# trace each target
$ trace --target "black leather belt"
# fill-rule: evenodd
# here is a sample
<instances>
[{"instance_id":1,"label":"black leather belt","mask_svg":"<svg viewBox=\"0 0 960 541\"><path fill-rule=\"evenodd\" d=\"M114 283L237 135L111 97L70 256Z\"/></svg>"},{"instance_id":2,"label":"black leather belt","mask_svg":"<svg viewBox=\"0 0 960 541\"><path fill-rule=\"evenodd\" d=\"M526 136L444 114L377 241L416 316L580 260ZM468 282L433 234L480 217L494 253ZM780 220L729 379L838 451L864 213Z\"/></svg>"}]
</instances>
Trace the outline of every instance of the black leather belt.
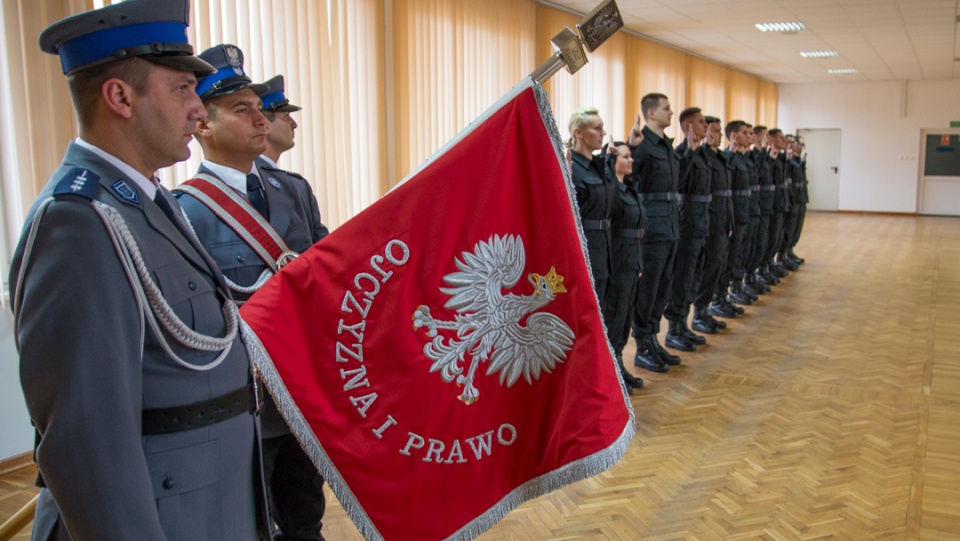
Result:
<instances>
[{"instance_id":1,"label":"black leather belt","mask_svg":"<svg viewBox=\"0 0 960 541\"><path fill-rule=\"evenodd\" d=\"M762 185L760 186L760 190L765 191L775 191L776 187L777 186L770 184L772 185Z\"/></svg>"},{"instance_id":2,"label":"black leather belt","mask_svg":"<svg viewBox=\"0 0 960 541\"><path fill-rule=\"evenodd\" d=\"M730 190L717 190L712 192L713 197L731 197L734 193Z\"/></svg>"},{"instance_id":3,"label":"black leather belt","mask_svg":"<svg viewBox=\"0 0 960 541\"><path fill-rule=\"evenodd\" d=\"M651 193L642 193L641 196L644 201L663 201L678 200L678 194L675 192L655 192Z\"/></svg>"},{"instance_id":4,"label":"black leather belt","mask_svg":"<svg viewBox=\"0 0 960 541\"><path fill-rule=\"evenodd\" d=\"M604 231L610 229L611 222L608 218L604 220L582 220L582 224L585 231Z\"/></svg>"},{"instance_id":5,"label":"black leather belt","mask_svg":"<svg viewBox=\"0 0 960 541\"><path fill-rule=\"evenodd\" d=\"M708 203L712 201L712 195L695 195L679 194L678 199L681 202L687 202Z\"/></svg>"},{"instance_id":6,"label":"black leather belt","mask_svg":"<svg viewBox=\"0 0 960 541\"><path fill-rule=\"evenodd\" d=\"M142 435L154 435L186 431L206 427L229 419L242 414L255 412L258 406L254 389L250 384L230 393L204 401L181 406L143 410L142 415Z\"/></svg>"},{"instance_id":7,"label":"black leather belt","mask_svg":"<svg viewBox=\"0 0 960 541\"><path fill-rule=\"evenodd\" d=\"M745 190L741 190L733 191L733 195L738 196L744 197L748 197L752 195L753 190L749 189Z\"/></svg>"},{"instance_id":8,"label":"black leather belt","mask_svg":"<svg viewBox=\"0 0 960 541\"><path fill-rule=\"evenodd\" d=\"M623 238L643 238L643 229L619 229L614 231L614 237Z\"/></svg>"}]
</instances>

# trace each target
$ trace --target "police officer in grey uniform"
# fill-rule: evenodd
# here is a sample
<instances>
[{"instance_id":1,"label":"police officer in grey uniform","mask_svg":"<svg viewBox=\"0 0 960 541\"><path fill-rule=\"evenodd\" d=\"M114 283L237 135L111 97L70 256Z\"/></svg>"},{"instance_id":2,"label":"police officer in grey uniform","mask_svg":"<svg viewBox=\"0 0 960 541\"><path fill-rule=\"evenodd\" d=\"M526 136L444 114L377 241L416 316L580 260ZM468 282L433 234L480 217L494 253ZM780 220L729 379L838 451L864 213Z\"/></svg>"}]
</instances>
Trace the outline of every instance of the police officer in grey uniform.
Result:
<instances>
[{"instance_id":1,"label":"police officer in grey uniform","mask_svg":"<svg viewBox=\"0 0 960 541\"><path fill-rule=\"evenodd\" d=\"M254 162L266 150L269 122L261 110L261 96L270 92L268 85L254 84L243 71L243 54L236 46L226 44L209 48L198 56L217 68L216 72L200 80L196 89L207 110L208 118L200 122L197 133L205 157L198 172L217 178L245 197L294 252L301 254L327 233L321 223L316 201L308 184L301 179L258 167ZM280 529L274 539L291 540L322 540L320 520L325 507L322 486L323 480L287 427L272 401L268 401L263 414L264 468L274 519ZM201 201L180 187L175 192L199 239L223 271L238 299L246 299L261 281L267 266L250 245Z\"/></svg>"},{"instance_id":2,"label":"police officer in grey uniform","mask_svg":"<svg viewBox=\"0 0 960 541\"><path fill-rule=\"evenodd\" d=\"M22 388L39 439L35 452L42 482L32 540L254 540L268 534L260 473L257 404L248 357L237 331L237 314L217 265L193 238L170 193L158 183L154 172L189 157L188 141L205 110L194 92L196 76L212 72L212 66L194 57L186 36L188 0L131 0L69 17L48 27L39 37L42 50L59 55L79 119L79 137L69 145L61 164L32 207L11 268Z\"/></svg>"},{"instance_id":3,"label":"police officer in grey uniform","mask_svg":"<svg viewBox=\"0 0 960 541\"><path fill-rule=\"evenodd\" d=\"M270 125L266 140L267 147L263 154L255 161L261 171L267 171L276 176L287 176L305 183L310 194L310 212L316 210L317 214L313 218L314 223L319 223L318 240L329 234L329 230L321 221L319 213L319 206L307 180L299 174L281 169L278 164L281 155L295 146L294 136L298 124L289 113L300 111L301 107L290 103L285 94L283 75L278 75L263 83L267 88L266 93L261 97L262 103L262 110Z\"/></svg>"},{"instance_id":4,"label":"police officer in grey uniform","mask_svg":"<svg viewBox=\"0 0 960 541\"><path fill-rule=\"evenodd\" d=\"M320 540L321 521L325 511L325 499L322 488L324 480L303 450L295 437L288 433L263 440L265 472L268 484L272 514L280 532L274 537L275 541ZM266 140L266 150L254 161L259 170L275 178L284 178L284 184L303 183L309 193L308 213L312 216L311 222L318 225L315 235L318 241L328 234L328 229L321 221L317 202L307 180L298 174L281 169L277 164L282 153L295 147L294 136L297 124L290 114L302 108L289 102L285 94L283 75L278 75L263 83L267 88L266 93L261 96L263 113L270 125ZM264 411L264 425L268 426L277 410L269 408Z\"/></svg>"}]
</instances>

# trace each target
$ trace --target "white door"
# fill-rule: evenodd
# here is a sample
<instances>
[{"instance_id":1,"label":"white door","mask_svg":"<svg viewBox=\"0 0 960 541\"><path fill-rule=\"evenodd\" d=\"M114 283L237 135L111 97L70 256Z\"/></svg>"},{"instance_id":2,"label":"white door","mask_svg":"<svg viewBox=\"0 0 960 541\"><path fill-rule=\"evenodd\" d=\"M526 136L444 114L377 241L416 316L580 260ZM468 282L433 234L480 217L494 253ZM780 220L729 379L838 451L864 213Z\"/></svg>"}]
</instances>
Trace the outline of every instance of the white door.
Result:
<instances>
[{"instance_id":1,"label":"white door","mask_svg":"<svg viewBox=\"0 0 960 541\"><path fill-rule=\"evenodd\" d=\"M960 216L960 128L921 129L918 193L918 214Z\"/></svg>"},{"instance_id":2,"label":"white door","mask_svg":"<svg viewBox=\"0 0 960 541\"><path fill-rule=\"evenodd\" d=\"M807 160L807 174L809 198L808 208L814 210L837 211L839 207L841 129L800 129L796 132L804 141L808 155Z\"/></svg>"}]
</instances>

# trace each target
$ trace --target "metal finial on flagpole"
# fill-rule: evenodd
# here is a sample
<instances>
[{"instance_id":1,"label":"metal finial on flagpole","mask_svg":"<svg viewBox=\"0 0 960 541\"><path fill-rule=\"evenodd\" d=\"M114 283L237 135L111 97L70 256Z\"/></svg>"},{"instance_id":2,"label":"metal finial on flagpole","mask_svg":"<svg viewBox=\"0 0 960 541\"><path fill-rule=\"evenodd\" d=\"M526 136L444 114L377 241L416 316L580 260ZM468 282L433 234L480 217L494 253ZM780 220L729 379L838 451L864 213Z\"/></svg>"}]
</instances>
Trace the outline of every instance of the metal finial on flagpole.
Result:
<instances>
[{"instance_id":1,"label":"metal finial on flagpole","mask_svg":"<svg viewBox=\"0 0 960 541\"><path fill-rule=\"evenodd\" d=\"M623 26L623 21L615 0L607 0L599 5L577 23L576 27L579 35L567 26L551 40L556 50L555 54L529 75L540 85L565 66L572 75L588 62L584 49L588 52L592 52Z\"/></svg>"}]
</instances>

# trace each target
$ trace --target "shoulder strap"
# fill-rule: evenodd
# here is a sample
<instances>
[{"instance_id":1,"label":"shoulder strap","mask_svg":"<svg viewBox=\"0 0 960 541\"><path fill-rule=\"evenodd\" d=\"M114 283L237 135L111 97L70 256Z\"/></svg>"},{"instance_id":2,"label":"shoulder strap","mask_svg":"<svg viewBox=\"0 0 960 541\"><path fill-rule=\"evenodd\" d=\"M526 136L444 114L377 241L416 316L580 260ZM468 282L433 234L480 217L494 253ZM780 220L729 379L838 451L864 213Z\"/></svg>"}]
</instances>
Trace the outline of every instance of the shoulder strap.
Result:
<instances>
[{"instance_id":1,"label":"shoulder strap","mask_svg":"<svg viewBox=\"0 0 960 541\"><path fill-rule=\"evenodd\" d=\"M197 178L191 179L177 186L173 191L179 191L191 195L208 208L223 222L242 238L244 242L253 249L271 271L276 272L287 263L296 257L297 253L290 250L278 232L241 196L221 180L208 174L198 173Z\"/></svg>"}]
</instances>

